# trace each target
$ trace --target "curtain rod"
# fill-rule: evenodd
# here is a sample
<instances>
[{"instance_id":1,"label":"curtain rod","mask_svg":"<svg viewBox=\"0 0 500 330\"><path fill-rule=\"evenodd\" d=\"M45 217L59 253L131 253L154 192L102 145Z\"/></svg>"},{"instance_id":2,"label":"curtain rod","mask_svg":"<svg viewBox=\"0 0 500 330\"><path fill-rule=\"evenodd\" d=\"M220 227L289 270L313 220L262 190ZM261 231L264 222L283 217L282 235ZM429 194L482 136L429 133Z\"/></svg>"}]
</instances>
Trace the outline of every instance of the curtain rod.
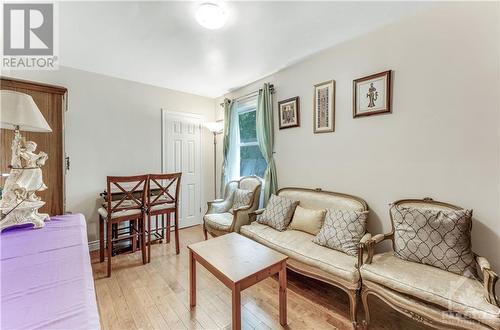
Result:
<instances>
[{"instance_id":1,"label":"curtain rod","mask_svg":"<svg viewBox=\"0 0 500 330\"><path fill-rule=\"evenodd\" d=\"M228 100L231 102L234 101L238 101L249 97L255 95L253 94L258 94L263 89L258 89L258 90L251 92L242 96L236 98L232 100ZM275 91L274 86L273 84L270 84L269 88L270 88L271 93L272 95ZM224 102L220 103L221 108L222 107L224 106Z\"/></svg>"}]
</instances>

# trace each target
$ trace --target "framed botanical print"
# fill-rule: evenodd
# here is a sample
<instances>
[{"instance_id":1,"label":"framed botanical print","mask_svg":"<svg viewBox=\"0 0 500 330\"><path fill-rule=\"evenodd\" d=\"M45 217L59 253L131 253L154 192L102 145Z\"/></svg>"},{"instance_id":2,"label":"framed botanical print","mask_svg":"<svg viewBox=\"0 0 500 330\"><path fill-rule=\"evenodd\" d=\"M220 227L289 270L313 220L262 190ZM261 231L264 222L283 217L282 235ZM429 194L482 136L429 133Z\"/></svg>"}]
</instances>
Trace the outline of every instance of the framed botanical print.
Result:
<instances>
[{"instance_id":1,"label":"framed botanical print","mask_svg":"<svg viewBox=\"0 0 500 330\"><path fill-rule=\"evenodd\" d=\"M314 105L313 110L314 133L334 132L335 122L335 81L333 80L314 85Z\"/></svg>"},{"instance_id":2,"label":"framed botanical print","mask_svg":"<svg viewBox=\"0 0 500 330\"><path fill-rule=\"evenodd\" d=\"M360 78L353 81L353 118L385 113L391 113L391 70Z\"/></svg>"},{"instance_id":3,"label":"framed botanical print","mask_svg":"<svg viewBox=\"0 0 500 330\"><path fill-rule=\"evenodd\" d=\"M300 127L300 121L299 96L291 98L278 102L279 114L279 129L283 129L295 127Z\"/></svg>"}]
</instances>

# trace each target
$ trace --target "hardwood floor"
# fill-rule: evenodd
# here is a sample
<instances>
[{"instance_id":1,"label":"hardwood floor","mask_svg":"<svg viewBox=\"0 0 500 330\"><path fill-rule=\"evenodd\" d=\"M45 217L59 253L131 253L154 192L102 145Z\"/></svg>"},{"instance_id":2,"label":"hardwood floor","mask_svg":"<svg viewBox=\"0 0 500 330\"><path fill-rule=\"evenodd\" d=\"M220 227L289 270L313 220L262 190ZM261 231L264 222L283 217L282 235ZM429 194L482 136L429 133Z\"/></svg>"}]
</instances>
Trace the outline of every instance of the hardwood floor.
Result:
<instances>
[{"instance_id":1,"label":"hardwood floor","mask_svg":"<svg viewBox=\"0 0 500 330\"><path fill-rule=\"evenodd\" d=\"M92 264L102 329L231 329L231 292L212 275L201 266L197 266L197 307L191 311L189 307L188 255L187 244L203 240L203 235L201 225L180 230L181 254L176 256L174 242L152 245L151 263L143 265L140 251L133 254L123 254L112 258L112 276L106 279L106 263L99 263L98 253L92 252ZM288 280L288 329L350 329L351 325L348 316L348 297L340 290L333 287L289 271ZM267 279L242 292L242 329L280 329L278 314L278 281L276 277ZM424 327L396 313L375 298L370 301L373 321L369 329L424 329ZM364 317L361 305L359 317L361 321Z\"/></svg>"}]
</instances>

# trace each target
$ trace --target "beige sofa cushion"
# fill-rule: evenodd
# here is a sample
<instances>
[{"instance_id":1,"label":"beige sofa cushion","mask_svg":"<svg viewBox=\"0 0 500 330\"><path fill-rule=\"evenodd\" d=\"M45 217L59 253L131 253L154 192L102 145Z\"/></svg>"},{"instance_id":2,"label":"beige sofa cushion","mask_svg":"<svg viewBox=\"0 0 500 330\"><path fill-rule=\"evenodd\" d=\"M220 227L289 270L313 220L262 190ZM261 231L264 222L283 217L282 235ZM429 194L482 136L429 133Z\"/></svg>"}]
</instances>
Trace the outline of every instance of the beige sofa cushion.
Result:
<instances>
[{"instance_id":1,"label":"beige sofa cushion","mask_svg":"<svg viewBox=\"0 0 500 330\"><path fill-rule=\"evenodd\" d=\"M304 208L298 205L295 210L292 220L289 226L290 229L298 230L303 231L310 234L315 235L319 232L323 224L324 219L326 210L322 209L317 210Z\"/></svg>"},{"instance_id":2,"label":"beige sofa cushion","mask_svg":"<svg viewBox=\"0 0 500 330\"><path fill-rule=\"evenodd\" d=\"M364 264L361 268L361 275L364 281L371 281L404 294L409 295L440 306L445 309L460 313L478 319L486 318L491 319L498 318L498 323L500 327L500 309L486 301L484 296L485 290L481 283L477 280L442 270L438 268L418 263L403 260L395 256L390 252L375 255L371 264Z\"/></svg>"},{"instance_id":3,"label":"beige sofa cushion","mask_svg":"<svg viewBox=\"0 0 500 330\"><path fill-rule=\"evenodd\" d=\"M268 226L253 222L251 225L241 226L240 233L250 238L275 250L287 255L291 258L308 265L315 267L351 283L357 283L360 278L358 270L356 268L357 258L348 255L344 253L320 246L312 242L313 235L300 231L294 230L278 231Z\"/></svg>"},{"instance_id":4,"label":"beige sofa cushion","mask_svg":"<svg viewBox=\"0 0 500 330\"><path fill-rule=\"evenodd\" d=\"M335 209L327 209L325 220L323 226L317 235L313 240L314 243L343 252L353 256L358 256L358 247L361 239L364 235L366 231L366 223L369 211L358 212L358 211Z\"/></svg>"},{"instance_id":5,"label":"beige sofa cushion","mask_svg":"<svg viewBox=\"0 0 500 330\"><path fill-rule=\"evenodd\" d=\"M433 266L461 275L472 277L476 275L474 256L471 249L471 242L472 210L436 210L419 207L412 207L395 205L391 209L391 216L394 227L394 249L395 255L403 259Z\"/></svg>"},{"instance_id":6,"label":"beige sofa cushion","mask_svg":"<svg viewBox=\"0 0 500 330\"><path fill-rule=\"evenodd\" d=\"M233 221L233 214L232 214L228 212L224 212L226 213L206 214L204 217L204 221L206 226L213 228L220 231L229 231Z\"/></svg>"}]
</instances>

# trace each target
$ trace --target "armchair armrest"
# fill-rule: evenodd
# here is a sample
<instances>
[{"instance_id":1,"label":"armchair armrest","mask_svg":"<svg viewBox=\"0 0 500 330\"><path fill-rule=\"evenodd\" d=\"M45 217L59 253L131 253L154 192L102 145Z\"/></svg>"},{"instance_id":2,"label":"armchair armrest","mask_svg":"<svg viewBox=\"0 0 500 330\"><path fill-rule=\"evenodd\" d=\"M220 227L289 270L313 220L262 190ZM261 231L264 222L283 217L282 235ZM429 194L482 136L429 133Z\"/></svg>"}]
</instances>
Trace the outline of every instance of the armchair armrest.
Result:
<instances>
[{"instance_id":1,"label":"armchair armrest","mask_svg":"<svg viewBox=\"0 0 500 330\"><path fill-rule=\"evenodd\" d=\"M208 207L207 212L206 214L221 213L228 212L231 207L230 200L227 200L220 199L216 200L207 202Z\"/></svg>"},{"instance_id":2,"label":"armchair armrest","mask_svg":"<svg viewBox=\"0 0 500 330\"><path fill-rule=\"evenodd\" d=\"M500 304L496 296L495 291L495 286L498 279L498 275L492 270L489 262L486 258L481 256L475 255L475 259L478 266L483 276L483 284L485 291L485 296L487 301L495 306L500 307Z\"/></svg>"},{"instance_id":3,"label":"armchair armrest","mask_svg":"<svg viewBox=\"0 0 500 330\"><path fill-rule=\"evenodd\" d=\"M393 235L393 233L390 233L386 234L379 234L372 236L370 240L368 240L365 244L367 251L368 256L367 257L364 263L371 264L375 249L375 246L381 242L387 239L392 239Z\"/></svg>"},{"instance_id":4,"label":"armchair armrest","mask_svg":"<svg viewBox=\"0 0 500 330\"><path fill-rule=\"evenodd\" d=\"M251 223L255 221L256 221L257 216L263 213L265 209L260 209L253 211L249 213L249 222Z\"/></svg>"},{"instance_id":5,"label":"armchair armrest","mask_svg":"<svg viewBox=\"0 0 500 330\"><path fill-rule=\"evenodd\" d=\"M262 210L254 210L252 209L252 205L248 205L233 210L233 216L234 214L233 222L231 230L239 233L241 226L250 224L251 222L251 217L255 216L256 218L256 212L260 211Z\"/></svg>"}]
</instances>

